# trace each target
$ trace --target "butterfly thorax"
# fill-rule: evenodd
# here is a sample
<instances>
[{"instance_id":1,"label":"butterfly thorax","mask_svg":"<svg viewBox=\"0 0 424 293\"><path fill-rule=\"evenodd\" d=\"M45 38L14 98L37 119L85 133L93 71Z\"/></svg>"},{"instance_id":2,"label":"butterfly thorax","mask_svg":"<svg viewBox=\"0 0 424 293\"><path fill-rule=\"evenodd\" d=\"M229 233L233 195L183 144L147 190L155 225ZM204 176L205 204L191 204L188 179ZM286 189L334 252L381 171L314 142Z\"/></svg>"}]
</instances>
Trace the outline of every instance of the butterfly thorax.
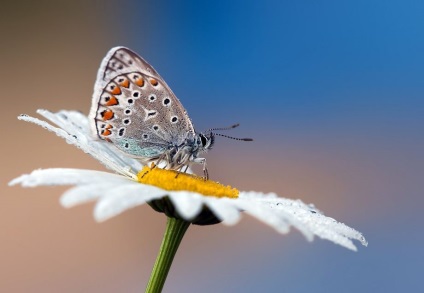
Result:
<instances>
[{"instance_id":1,"label":"butterfly thorax","mask_svg":"<svg viewBox=\"0 0 424 293\"><path fill-rule=\"evenodd\" d=\"M194 137L190 138L187 138L184 142L179 145L170 145L167 151L164 152L156 161L164 160L167 164L165 168L170 169L176 170L180 169L185 166L188 166L192 163L199 163L199 160L205 160L202 158L198 158L199 154L204 153L211 149L214 143L214 135L211 133L202 134L204 133L196 133Z\"/></svg>"}]
</instances>

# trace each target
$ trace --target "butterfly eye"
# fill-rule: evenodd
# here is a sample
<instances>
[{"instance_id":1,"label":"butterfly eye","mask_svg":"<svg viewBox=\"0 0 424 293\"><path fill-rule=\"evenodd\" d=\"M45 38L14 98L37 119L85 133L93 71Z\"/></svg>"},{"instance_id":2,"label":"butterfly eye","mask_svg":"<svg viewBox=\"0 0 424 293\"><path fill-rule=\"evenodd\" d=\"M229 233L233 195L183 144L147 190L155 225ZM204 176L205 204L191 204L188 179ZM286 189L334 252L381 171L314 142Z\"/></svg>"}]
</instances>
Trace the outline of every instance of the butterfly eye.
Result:
<instances>
[{"instance_id":1,"label":"butterfly eye","mask_svg":"<svg viewBox=\"0 0 424 293\"><path fill-rule=\"evenodd\" d=\"M199 135L201 140L202 145L203 147L207 144L207 140L205 136L203 135Z\"/></svg>"}]
</instances>

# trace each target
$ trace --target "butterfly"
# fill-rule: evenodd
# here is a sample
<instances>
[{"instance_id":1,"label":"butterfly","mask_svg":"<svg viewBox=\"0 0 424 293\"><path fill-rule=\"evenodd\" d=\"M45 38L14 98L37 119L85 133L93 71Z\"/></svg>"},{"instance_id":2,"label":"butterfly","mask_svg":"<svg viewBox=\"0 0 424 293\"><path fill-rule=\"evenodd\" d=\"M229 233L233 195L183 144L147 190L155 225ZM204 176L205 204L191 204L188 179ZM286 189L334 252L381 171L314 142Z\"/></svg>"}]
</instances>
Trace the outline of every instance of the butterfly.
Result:
<instances>
[{"instance_id":1,"label":"butterfly","mask_svg":"<svg viewBox=\"0 0 424 293\"><path fill-rule=\"evenodd\" d=\"M89 117L92 133L98 138L111 143L121 151L128 155L138 159L143 163L156 162L157 166L161 161L166 163L165 168L180 171L185 167L184 173L191 164L203 164L204 177L208 180L208 173L205 158L198 156L211 149L215 141L215 135L222 136L238 140L252 141L248 138L236 138L212 132L216 130L227 130L238 126L238 124L225 128L215 128L202 133L197 133L186 111L179 100L153 67L141 57L130 49L123 47L115 47L108 52L101 64L97 74Z\"/></svg>"}]
</instances>

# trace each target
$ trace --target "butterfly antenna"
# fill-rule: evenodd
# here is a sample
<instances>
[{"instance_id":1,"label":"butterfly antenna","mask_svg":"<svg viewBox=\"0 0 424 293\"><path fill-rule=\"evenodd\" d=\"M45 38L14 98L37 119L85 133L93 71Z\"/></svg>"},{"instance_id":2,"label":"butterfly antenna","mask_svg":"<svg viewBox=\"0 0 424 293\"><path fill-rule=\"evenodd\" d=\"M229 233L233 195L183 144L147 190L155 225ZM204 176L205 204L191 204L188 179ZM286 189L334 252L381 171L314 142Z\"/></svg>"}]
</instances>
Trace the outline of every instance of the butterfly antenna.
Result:
<instances>
[{"instance_id":1,"label":"butterfly antenna","mask_svg":"<svg viewBox=\"0 0 424 293\"><path fill-rule=\"evenodd\" d=\"M253 141L253 139L251 138L238 138L225 135L217 133L213 133L211 134L215 135L231 139L235 140L244 141Z\"/></svg>"},{"instance_id":2,"label":"butterfly antenna","mask_svg":"<svg viewBox=\"0 0 424 293\"><path fill-rule=\"evenodd\" d=\"M214 128L207 130L207 132L211 132L217 130L229 130L237 127L241 124L238 123L233 125L232 125L228 127L218 128Z\"/></svg>"}]
</instances>

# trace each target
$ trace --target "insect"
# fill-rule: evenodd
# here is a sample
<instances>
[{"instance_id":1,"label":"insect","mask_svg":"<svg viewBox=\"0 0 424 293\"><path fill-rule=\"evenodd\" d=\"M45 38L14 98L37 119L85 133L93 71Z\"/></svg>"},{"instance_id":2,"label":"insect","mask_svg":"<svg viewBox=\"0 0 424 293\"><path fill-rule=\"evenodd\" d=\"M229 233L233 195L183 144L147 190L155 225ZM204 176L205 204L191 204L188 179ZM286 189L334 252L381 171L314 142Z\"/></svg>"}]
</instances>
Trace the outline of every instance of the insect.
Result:
<instances>
[{"instance_id":1,"label":"insect","mask_svg":"<svg viewBox=\"0 0 424 293\"><path fill-rule=\"evenodd\" d=\"M120 150L144 163L153 162L166 162L165 168L180 171L185 167L184 173L191 164L202 164L205 178L208 179L206 159L198 156L211 149L214 144L216 135L243 141L251 141L251 138L236 138L212 132L216 130L225 130L237 127L238 124L225 128L214 128L202 133L196 132L186 111L180 102L165 82L150 64L130 49L123 47L116 47L111 49L103 60L97 74L89 117L93 134L97 137L113 144Z\"/></svg>"}]
</instances>

